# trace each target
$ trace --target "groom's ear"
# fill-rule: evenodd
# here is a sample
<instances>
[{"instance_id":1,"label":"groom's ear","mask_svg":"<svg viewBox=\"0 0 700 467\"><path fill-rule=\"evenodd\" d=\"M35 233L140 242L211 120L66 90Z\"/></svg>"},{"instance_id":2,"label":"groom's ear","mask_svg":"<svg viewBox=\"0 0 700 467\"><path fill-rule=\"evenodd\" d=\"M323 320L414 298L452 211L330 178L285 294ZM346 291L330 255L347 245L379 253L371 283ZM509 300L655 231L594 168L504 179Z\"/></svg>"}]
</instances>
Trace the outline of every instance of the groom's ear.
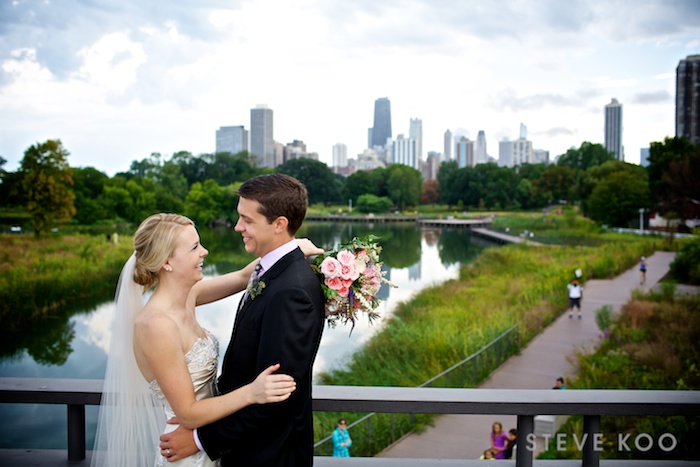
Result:
<instances>
[{"instance_id":1,"label":"groom's ear","mask_svg":"<svg viewBox=\"0 0 700 467\"><path fill-rule=\"evenodd\" d=\"M278 234L286 232L289 222L288 218L284 216L278 216L273 222L275 233L276 234Z\"/></svg>"}]
</instances>

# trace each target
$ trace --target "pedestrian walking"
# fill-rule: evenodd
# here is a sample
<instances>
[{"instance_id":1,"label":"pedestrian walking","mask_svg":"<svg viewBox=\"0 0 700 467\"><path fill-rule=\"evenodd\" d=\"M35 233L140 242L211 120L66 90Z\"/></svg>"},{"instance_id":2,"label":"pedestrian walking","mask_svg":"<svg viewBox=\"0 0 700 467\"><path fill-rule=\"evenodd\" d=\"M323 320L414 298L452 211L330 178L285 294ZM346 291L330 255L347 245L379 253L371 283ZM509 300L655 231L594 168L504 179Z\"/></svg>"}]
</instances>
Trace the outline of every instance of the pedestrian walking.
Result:
<instances>
[{"instance_id":1,"label":"pedestrian walking","mask_svg":"<svg viewBox=\"0 0 700 467\"><path fill-rule=\"evenodd\" d=\"M646 277L647 265L645 256L641 256L640 263L639 262L640 280L640 285L644 285L646 280Z\"/></svg>"},{"instance_id":2,"label":"pedestrian walking","mask_svg":"<svg viewBox=\"0 0 700 467\"><path fill-rule=\"evenodd\" d=\"M574 308L577 308L578 312L578 319L581 319L581 301L583 289L579 284L578 280L574 279L568 286L569 296L569 318L573 317Z\"/></svg>"}]
</instances>

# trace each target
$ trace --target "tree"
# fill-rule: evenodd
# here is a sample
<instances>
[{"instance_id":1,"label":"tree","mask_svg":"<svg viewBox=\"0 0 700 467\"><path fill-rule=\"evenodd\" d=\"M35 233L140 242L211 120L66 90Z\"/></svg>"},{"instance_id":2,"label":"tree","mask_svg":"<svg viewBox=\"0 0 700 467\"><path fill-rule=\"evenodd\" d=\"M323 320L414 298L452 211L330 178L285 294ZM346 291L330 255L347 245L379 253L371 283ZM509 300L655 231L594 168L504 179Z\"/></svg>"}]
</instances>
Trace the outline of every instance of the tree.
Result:
<instances>
[{"instance_id":1,"label":"tree","mask_svg":"<svg viewBox=\"0 0 700 467\"><path fill-rule=\"evenodd\" d=\"M75 195L75 205L76 211L75 220L80 224L91 224L108 216L106 209L100 202L104 190L104 186L109 178L106 174L92 167L73 168L73 181L74 179L73 191Z\"/></svg>"},{"instance_id":2,"label":"tree","mask_svg":"<svg viewBox=\"0 0 700 467\"><path fill-rule=\"evenodd\" d=\"M104 186L104 190L102 198L104 204L107 210L107 217L116 217L124 219L128 219L132 210L133 201L129 192L126 188L126 180L121 176L115 176Z\"/></svg>"},{"instance_id":3,"label":"tree","mask_svg":"<svg viewBox=\"0 0 700 467\"><path fill-rule=\"evenodd\" d=\"M29 147L25 152L20 169L22 176L22 188L26 201L26 207L33 220L35 236L39 237L53 226L69 222L76 213L74 204L75 196L69 187L73 185L72 170L68 164L67 159L69 152L64 149L60 140L47 140L46 142Z\"/></svg>"},{"instance_id":4,"label":"tree","mask_svg":"<svg viewBox=\"0 0 700 467\"><path fill-rule=\"evenodd\" d=\"M438 180L441 190L440 201L450 206L456 204L459 198L457 193L456 184L458 165L456 161L449 161L447 162L443 162L438 170Z\"/></svg>"},{"instance_id":5,"label":"tree","mask_svg":"<svg viewBox=\"0 0 700 467\"><path fill-rule=\"evenodd\" d=\"M557 162L557 166L565 166L571 168L577 173L588 169L594 166L602 164L609 161L615 160L614 155L608 151L600 144L595 144L588 142L583 142L579 149L570 148L565 154L560 156Z\"/></svg>"},{"instance_id":6,"label":"tree","mask_svg":"<svg viewBox=\"0 0 700 467\"><path fill-rule=\"evenodd\" d=\"M415 206L419 205L422 186L422 175L417 169L401 164L392 164L386 168L389 175L387 181L387 190L390 199L398 206L399 210L403 210L408 206Z\"/></svg>"},{"instance_id":7,"label":"tree","mask_svg":"<svg viewBox=\"0 0 700 467\"><path fill-rule=\"evenodd\" d=\"M655 142L651 143L648 169L649 183L656 205L661 213L667 217L672 213L682 221L696 217L700 214L700 145L694 145L683 137L665 138L664 143Z\"/></svg>"},{"instance_id":8,"label":"tree","mask_svg":"<svg viewBox=\"0 0 700 467\"><path fill-rule=\"evenodd\" d=\"M337 203L341 201L340 193L341 183L329 167L325 163L311 159L304 158L290 160L277 168L277 172L292 176L304 184L308 191L309 204L324 203L324 204Z\"/></svg>"},{"instance_id":9,"label":"tree","mask_svg":"<svg viewBox=\"0 0 700 467\"><path fill-rule=\"evenodd\" d=\"M347 177L345 184L344 195L344 199L351 199L354 205L357 205L359 196L366 194L378 195L378 187L375 176L368 171L362 170L358 170Z\"/></svg>"},{"instance_id":10,"label":"tree","mask_svg":"<svg viewBox=\"0 0 700 467\"><path fill-rule=\"evenodd\" d=\"M174 154L171 159L172 163L179 167L179 171L184 175L187 181L187 186L189 187L196 182L200 182L202 183L207 179L208 163L206 160L201 157L195 157L190 153L185 151L181 151Z\"/></svg>"},{"instance_id":11,"label":"tree","mask_svg":"<svg viewBox=\"0 0 700 467\"><path fill-rule=\"evenodd\" d=\"M433 204L437 202L440 197L440 188L439 183L437 179L427 179L423 184L421 196L421 204Z\"/></svg>"},{"instance_id":12,"label":"tree","mask_svg":"<svg viewBox=\"0 0 700 467\"><path fill-rule=\"evenodd\" d=\"M589 200L590 217L597 222L614 226L628 226L637 216L640 208L648 205L649 195L649 190L646 177L625 171L619 171L611 174L598 183L592 193Z\"/></svg>"},{"instance_id":13,"label":"tree","mask_svg":"<svg viewBox=\"0 0 700 467\"><path fill-rule=\"evenodd\" d=\"M221 204L224 201L225 193L224 189L213 180L209 179L202 183L197 182L192 185L185 201L185 214L193 220L197 224L201 226L209 225L221 215L223 210Z\"/></svg>"},{"instance_id":14,"label":"tree","mask_svg":"<svg viewBox=\"0 0 700 467\"><path fill-rule=\"evenodd\" d=\"M216 153L209 157L211 161L208 167L207 174L207 178L215 180L221 186L225 186L235 182L242 182L259 174L259 170L255 166L248 152L244 151L235 155L227 152Z\"/></svg>"},{"instance_id":15,"label":"tree","mask_svg":"<svg viewBox=\"0 0 700 467\"><path fill-rule=\"evenodd\" d=\"M626 172L630 173L636 177L640 177L647 181L647 173L644 167L616 160L614 160L592 167L580 174L576 189L577 197L580 201L583 214L588 216L589 212L589 199L592 193L599 182L614 173L619 172ZM648 208L649 206L645 205L640 207Z\"/></svg>"},{"instance_id":16,"label":"tree","mask_svg":"<svg viewBox=\"0 0 700 467\"><path fill-rule=\"evenodd\" d=\"M0 156L0 206L7 207L23 206L25 203L23 196L21 185L22 185L22 174L18 172L6 172L2 167L8 162Z\"/></svg>"},{"instance_id":17,"label":"tree","mask_svg":"<svg viewBox=\"0 0 700 467\"><path fill-rule=\"evenodd\" d=\"M575 178L575 171L566 165L561 166L551 166L546 169L540 178L533 183L533 188L535 196L540 197L550 203L562 200L570 200Z\"/></svg>"}]
</instances>

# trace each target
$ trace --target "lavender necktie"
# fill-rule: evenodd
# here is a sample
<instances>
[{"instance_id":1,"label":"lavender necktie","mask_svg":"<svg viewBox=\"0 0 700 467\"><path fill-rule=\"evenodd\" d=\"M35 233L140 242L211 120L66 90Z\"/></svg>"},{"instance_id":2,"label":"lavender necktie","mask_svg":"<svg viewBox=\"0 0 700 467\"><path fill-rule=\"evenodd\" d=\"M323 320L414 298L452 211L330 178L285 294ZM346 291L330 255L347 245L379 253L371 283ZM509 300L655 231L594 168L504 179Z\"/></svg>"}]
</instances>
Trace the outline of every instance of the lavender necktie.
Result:
<instances>
[{"instance_id":1,"label":"lavender necktie","mask_svg":"<svg viewBox=\"0 0 700 467\"><path fill-rule=\"evenodd\" d=\"M250 294L255 288L258 284L259 280L259 274L262 269L259 261L255 266L254 270L251 274L243 297L240 302L239 309L241 308L243 303L250 298Z\"/></svg>"}]
</instances>

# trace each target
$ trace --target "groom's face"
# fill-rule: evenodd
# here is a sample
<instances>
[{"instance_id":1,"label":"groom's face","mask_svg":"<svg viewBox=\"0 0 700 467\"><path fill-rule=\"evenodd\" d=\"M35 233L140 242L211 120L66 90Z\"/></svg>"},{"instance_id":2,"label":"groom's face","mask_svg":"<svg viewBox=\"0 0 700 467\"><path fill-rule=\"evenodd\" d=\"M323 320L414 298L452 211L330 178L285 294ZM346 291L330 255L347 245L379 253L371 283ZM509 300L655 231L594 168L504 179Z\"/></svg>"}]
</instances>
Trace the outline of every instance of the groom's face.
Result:
<instances>
[{"instance_id":1,"label":"groom's face","mask_svg":"<svg viewBox=\"0 0 700 467\"><path fill-rule=\"evenodd\" d=\"M259 211L260 205L257 201L240 197L237 209L239 215L239 219L234 228L236 232L241 233L246 251L260 257L271 251L277 247L275 233L275 223L268 223L267 219Z\"/></svg>"}]
</instances>

